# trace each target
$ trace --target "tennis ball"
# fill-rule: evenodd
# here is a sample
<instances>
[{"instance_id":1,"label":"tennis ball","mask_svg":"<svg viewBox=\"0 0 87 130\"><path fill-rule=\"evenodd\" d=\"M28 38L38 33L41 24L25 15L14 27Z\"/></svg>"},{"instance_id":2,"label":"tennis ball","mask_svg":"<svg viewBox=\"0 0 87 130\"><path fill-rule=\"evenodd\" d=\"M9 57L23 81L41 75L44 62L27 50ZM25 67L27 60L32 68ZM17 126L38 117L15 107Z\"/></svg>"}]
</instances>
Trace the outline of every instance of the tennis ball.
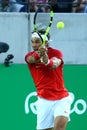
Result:
<instances>
[{"instance_id":1,"label":"tennis ball","mask_svg":"<svg viewBox=\"0 0 87 130\"><path fill-rule=\"evenodd\" d=\"M57 23L57 28L59 29L63 29L64 27L64 23L65 22L61 21Z\"/></svg>"}]
</instances>

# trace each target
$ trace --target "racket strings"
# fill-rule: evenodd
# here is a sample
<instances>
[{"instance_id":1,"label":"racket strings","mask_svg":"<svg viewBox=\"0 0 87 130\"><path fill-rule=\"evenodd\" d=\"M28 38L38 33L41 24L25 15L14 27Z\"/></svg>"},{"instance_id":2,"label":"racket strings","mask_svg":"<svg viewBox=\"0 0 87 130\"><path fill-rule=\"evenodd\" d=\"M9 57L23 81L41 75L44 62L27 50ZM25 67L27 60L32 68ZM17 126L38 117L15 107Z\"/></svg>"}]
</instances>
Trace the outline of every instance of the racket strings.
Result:
<instances>
[{"instance_id":1,"label":"racket strings","mask_svg":"<svg viewBox=\"0 0 87 130\"><path fill-rule=\"evenodd\" d=\"M50 30L51 24L52 26L53 16L54 15L52 9L53 8L49 8L50 12L49 10L49 13L44 13L38 12L38 9L34 16L34 23L33 21L34 25L34 29L36 33L37 32L40 38L41 38L42 44L44 47L46 39L48 38L49 40L48 35L48 34ZM38 32L41 30L45 30L43 35L45 36L42 38L41 34L43 34Z\"/></svg>"}]
</instances>

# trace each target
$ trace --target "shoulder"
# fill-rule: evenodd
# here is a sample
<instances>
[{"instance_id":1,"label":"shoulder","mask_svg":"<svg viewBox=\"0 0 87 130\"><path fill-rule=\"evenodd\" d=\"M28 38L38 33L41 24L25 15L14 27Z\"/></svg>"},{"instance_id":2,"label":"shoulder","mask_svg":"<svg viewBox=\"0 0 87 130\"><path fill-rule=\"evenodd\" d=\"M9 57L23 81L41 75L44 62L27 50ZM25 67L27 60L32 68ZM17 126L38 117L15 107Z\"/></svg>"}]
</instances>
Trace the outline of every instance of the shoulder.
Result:
<instances>
[{"instance_id":1,"label":"shoulder","mask_svg":"<svg viewBox=\"0 0 87 130\"><path fill-rule=\"evenodd\" d=\"M56 58L62 59L63 56L62 51L54 48L49 48L49 53L51 56L52 57L58 57Z\"/></svg>"},{"instance_id":2,"label":"shoulder","mask_svg":"<svg viewBox=\"0 0 87 130\"><path fill-rule=\"evenodd\" d=\"M34 52L33 50L32 52L28 52L25 56L25 57L28 56L32 55Z\"/></svg>"},{"instance_id":3,"label":"shoulder","mask_svg":"<svg viewBox=\"0 0 87 130\"><path fill-rule=\"evenodd\" d=\"M53 48L50 47L49 50L54 53L57 53L62 55L62 51L57 49Z\"/></svg>"},{"instance_id":4,"label":"shoulder","mask_svg":"<svg viewBox=\"0 0 87 130\"><path fill-rule=\"evenodd\" d=\"M28 53L25 55L25 62L27 60L28 56L30 56L35 52L33 51Z\"/></svg>"}]
</instances>

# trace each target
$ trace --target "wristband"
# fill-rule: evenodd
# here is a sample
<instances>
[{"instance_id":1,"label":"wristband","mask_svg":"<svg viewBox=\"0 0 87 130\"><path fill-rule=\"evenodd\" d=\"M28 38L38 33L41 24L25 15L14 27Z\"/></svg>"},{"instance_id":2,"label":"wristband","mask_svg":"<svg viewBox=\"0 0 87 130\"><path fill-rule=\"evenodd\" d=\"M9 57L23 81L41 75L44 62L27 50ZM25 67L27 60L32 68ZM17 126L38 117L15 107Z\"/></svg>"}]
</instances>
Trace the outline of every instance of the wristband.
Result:
<instances>
[{"instance_id":1,"label":"wristband","mask_svg":"<svg viewBox=\"0 0 87 130\"><path fill-rule=\"evenodd\" d=\"M48 61L46 65L46 66L51 67L53 66L53 60L52 59L48 59Z\"/></svg>"},{"instance_id":2,"label":"wristband","mask_svg":"<svg viewBox=\"0 0 87 130\"><path fill-rule=\"evenodd\" d=\"M39 60L40 58L37 52L34 52L33 55L35 59L35 60Z\"/></svg>"}]
</instances>

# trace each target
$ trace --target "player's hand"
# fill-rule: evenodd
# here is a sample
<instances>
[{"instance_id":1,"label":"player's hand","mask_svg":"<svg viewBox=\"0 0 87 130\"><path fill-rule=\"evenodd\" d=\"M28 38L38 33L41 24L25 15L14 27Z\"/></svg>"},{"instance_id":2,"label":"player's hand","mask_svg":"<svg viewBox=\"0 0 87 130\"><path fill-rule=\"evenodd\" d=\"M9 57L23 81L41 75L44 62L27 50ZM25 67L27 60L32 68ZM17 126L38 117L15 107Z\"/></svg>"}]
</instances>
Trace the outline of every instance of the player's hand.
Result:
<instances>
[{"instance_id":1,"label":"player's hand","mask_svg":"<svg viewBox=\"0 0 87 130\"><path fill-rule=\"evenodd\" d=\"M44 64L47 64L48 62L48 56L45 52L45 55L43 55L42 60Z\"/></svg>"},{"instance_id":2,"label":"player's hand","mask_svg":"<svg viewBox=\"0 0 87 130\"><path fill-rule=\"evenodd\" d=\"M47 49L41 46L40 46L38 50L38 53L40 57L44 56L47 52Z\"/></svg>"}]
</instances>

